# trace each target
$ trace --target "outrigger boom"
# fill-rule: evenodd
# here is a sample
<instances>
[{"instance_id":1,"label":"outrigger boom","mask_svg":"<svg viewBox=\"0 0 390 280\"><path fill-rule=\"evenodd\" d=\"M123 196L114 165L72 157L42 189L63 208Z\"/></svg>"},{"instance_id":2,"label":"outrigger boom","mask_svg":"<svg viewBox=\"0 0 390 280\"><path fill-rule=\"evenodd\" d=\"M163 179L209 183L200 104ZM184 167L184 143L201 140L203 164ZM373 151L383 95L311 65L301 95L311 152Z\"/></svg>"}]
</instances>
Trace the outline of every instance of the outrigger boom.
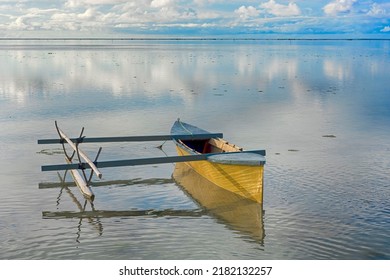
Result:
<instances>
[{"instance_id":1,"label":"outrigger boom","mask_svg":"<svg viewBox=\"0 0 390 280\"><path fill-rule=\"evenodd\" d=\"M219 155L221 153L213 153L211 154L190 155L184 156L178 156L160 157L148 158L132 159L111 161L107 161L95 162L96 167L100 168L115 167L132 166L154 164L161 164L170 163L185 162L206 160L210 157L215 155ZM92 167L86 163L74 163L72 164L46 165L41 167L41 171L57 171L61 170L82 169L89 169ZM224 153L225 154L250 153L265 155L265 150L253 150L251 151L236 152Z\"/></svg>"},{"instance_id":2,"label":"outrigger boom","mask_svg":"<svg viewBox=\"0 0 390 280\"><path fill-rule=\"evenodd\" d=\"M172 140L175 138L186 140L200 140L217 137L222 139L223 135L222 133L207 133L209 134L176 135L160 135L138 136L131 136L109 137L85 137L73 138L69 139L73 142L82 143L93 143L114 142L133 142L156 141L167 141ZM38 140L38 144L60 144L62 139L42 139Z\"/></svg>"}]
</instances>

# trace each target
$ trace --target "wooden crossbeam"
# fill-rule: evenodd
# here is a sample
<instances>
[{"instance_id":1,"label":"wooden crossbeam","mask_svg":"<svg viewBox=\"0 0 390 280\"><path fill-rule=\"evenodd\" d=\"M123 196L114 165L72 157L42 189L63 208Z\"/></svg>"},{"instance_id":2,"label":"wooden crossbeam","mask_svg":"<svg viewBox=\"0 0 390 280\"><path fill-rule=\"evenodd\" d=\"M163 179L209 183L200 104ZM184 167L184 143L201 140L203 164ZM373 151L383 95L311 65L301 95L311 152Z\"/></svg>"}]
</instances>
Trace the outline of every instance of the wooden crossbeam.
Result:
<instances>
[{"instance_id":1,"label":"wooden crossbeam","mask_svg":"<svg viewBox=\"0 0 390 280\"><path fill-rule=\"evenodd\" d=\"M131 166L141 165L156 164L171 163L178 162L193 161L206 160L208 156L202 154L202 155L178 156L164 157L133 159L121 160L109 161L105 161L97 162L96 165L100 168L112 167ZM73 164L66 164L50 165L42 166L41 169L43 171L53 171L73 169L87 169L90 167L83 163L79 164L75 163Z\"/></svg>"},{"instance_id":2,"label":"wooden crossbeam","mask_svg":"<svg viewBox=\"0 0 390 280\"><path fill-rule=\"evenodd\" d=\"M204 154L194 155L180 156L158 157L151 158L131 159L110 161L106 161L96 162L96 166L100 168L112 167L131 166L141 165L170 163L196 161L207 160L207 158L213 155L217 155L220 153L214 153L210 154ZM43 171L53 171L73 169L87 169L91 167L87 164L83 163L79 164L68 164L50 165L42 166L41 169ZM236 152L226 153L223 154L249 153L254 153L262 155L266 155L264 150L253 150L251 151Z\"/></svg>"},{"instance_id":3,"label":"wooden crossbeam","mask_svg":"<svg viewBox=\"0 0 390 280\"><path fill-rule=\"evenodd\" d=\"M222 138L224 134L220 133L205 133L203 134L197 134L187 135L189 134L181 135L160 135L138 136L130 136L108 137L92 137L74 138L70 138L70 142L89 143L115 142L133 142L156 141L167 141L175 139L188 140L200 140L214 138ZM38 144L60 144L62 139L42 139L38 140Z\"/></svg>"}]
</instances>

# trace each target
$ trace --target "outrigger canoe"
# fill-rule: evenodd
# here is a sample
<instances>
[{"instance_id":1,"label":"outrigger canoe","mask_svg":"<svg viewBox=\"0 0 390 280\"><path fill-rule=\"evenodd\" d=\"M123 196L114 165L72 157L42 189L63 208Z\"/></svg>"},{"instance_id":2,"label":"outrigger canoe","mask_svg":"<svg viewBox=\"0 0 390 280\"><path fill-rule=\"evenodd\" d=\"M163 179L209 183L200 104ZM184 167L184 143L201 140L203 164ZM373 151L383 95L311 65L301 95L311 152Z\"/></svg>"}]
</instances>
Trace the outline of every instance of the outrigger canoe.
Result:
<instances>
[{"instance_id":1,"label":"outrigger canoe","mask_svg":"<svg viewBox=\"0 0 390 280\"><path fill-rule=\"evenodd\" d=\"M193 135L210 134L209 132L187 123L177 120L173 125L171 129L172 138L176 146L176 149L179 156L206 154L210 154L206 160L198 161L189 161L185 163L195 170L199 174L217 186L258 203L263 203L263 178L265 159L264 154L243 151L243 149L220 138L211 138L191 140L187 137L181 140L179 135Z\"/></svg>"},{"instance_id":2,"label":"outrigger canoe","mask_svg":"<svg viewBox=\"0 0 390 280\"><path fill-rule=\"evenodd\" d=\"M265 162L265 150L245 151L241 148L222 139L223 133L212 133L189 124L177 120L174 124L169 135L134 136L112 137L91 137L87 138L83 136L84 128L78 138L70 138L64 134L55 121L59 139L44 139L38 140L38 144L62 144L67 162L66 164L46 165L41 167L41 171L73 170L72 173L77 173L79 168L83 170L83 176L75 176L81 191L87 197L93 199L94 195L89 187L93 174L99 178L103 176L98 168L141 165L185 162L198 173L215 185L236 194L259 203L263 202L263 170ZM123 142L146 141L162 141L173 140L177 148L178 156L174 156L106 161L97 161L101 151L100 147L94 162L78 147L83 142ZM65 141L73 150L72 155L66 154ZM84 169L92 169L88 180L85 173ZM77 163L72 163L72 159L78 159Z\"/></svg>"}]
</instances>

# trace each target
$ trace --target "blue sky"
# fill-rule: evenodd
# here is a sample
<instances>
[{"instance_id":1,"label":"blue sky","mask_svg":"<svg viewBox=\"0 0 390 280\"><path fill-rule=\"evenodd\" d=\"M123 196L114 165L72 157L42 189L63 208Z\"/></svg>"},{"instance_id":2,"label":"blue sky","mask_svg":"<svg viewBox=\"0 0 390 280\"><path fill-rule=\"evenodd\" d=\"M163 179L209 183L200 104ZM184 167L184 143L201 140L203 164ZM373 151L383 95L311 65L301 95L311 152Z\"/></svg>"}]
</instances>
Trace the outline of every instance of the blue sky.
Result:
<instances>
[{"instance_id":1,"label":"blue sky","mask_svg":"<svg viewBox=\"0 0 390 280\"><path fill-rule=\"evenodd\" d=\"M237 36L253 36L257 34L274 34L286 36L303 36L307 34L319 36L333 34L340 36L356 37L375 36L383 38L390 38L390 1L376 0L303 0L288 1L282 0L260 0L238 1L214 0L193 0L187 1L175 0L46 0L22 1L0 0L0 37L61 37L65 36L80 37L99 37L114 36L124 37L136 35L205 36L225 35L230 37Z\"/></svg>"}]
</instances>

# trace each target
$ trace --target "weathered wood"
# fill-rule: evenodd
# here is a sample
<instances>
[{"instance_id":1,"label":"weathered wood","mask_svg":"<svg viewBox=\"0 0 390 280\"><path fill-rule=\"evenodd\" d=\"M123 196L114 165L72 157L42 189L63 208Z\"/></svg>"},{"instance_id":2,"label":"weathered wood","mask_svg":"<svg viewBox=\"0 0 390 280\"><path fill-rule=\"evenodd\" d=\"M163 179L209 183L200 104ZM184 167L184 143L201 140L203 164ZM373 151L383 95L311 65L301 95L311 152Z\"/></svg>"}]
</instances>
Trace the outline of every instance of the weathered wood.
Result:
<instances>
[{"instance_id":1,"label":"weathered wood","mask_svg":"<svg viewBox=\"0 0 390 280\"><path fill-rule=\"evenodd\" d=\"M94 195L91 189L87 184L77 169L71 169L70 171L73 178L76 184L79 188L80 192L86 197L92 200L94 199ZM71 166L71 162L67 159L66 160Z\"/></svg>"},{"instance_id":2,"label":"weathered wood","mask_svg":"<svg viewBox=\"0 0 390 280\"><path fill-rule=\"evenodd\" d=\"M69 139L67 135L58 128L58 131L63 139L67 141L67 142L73 150L77 152L80 156L81 157L87 162L90 167L99 178L102 178L102 174L98 169L96 166L82 150L74 144L71 139Z\"/></svg>"},{"instance_id":3,"label":"weathered wood","mask_svg":"<svg viewBox=\"0 0 390 280\"><path fill-rule=\"evenodd\" d=\"M181 156L163 157L153 158L131 159L124 160L106 161L98 162L96 163L99 168L113 167L130 166L142 165L155 164L172 163L176 162L195 161L204 160L208 159L206 155L193 155L189 156ZM43 171L53 171L75 169L88 169L89 167L88 165L81 163L83 164L66 164L50 165L42 166L41 169Z\"/></svg>"},{"instance_id":4,"label":"weathered wood","mask_svg":"<svg viewBox=\"0 0 390 280\"><path fill-rule=\"evenodd\" d=\"M150 158L132 159L122 160L108 161L96 162L96 166L100 168L112 167L131 166L141 165L170 163L196 161L207 160L207 158L213 155L218 155L214 153L215 154L204 154L194 155L180 156L160 157ZM90 168L87 164L81 163L83 164L68 164L50 165L42 166L41 169L43 171L50 171L74 169L86 169ZM266 155L264 150L253 150L251 151L224 153L225 154L248 153L254 153L262 155Z\"/></svg>"},{"instance_id":5,"label":"weathered wood","mask_svg":"<svg viewBox=\"0 0 390 280\"><path fill-rule=\"evenodd\" d=\"M73 142L86 143L119 142L135 142L158 141L167 141L175 139L190 140L200 140L214 138L222 138L224 134L220 133L209 133L207 134L203 134L181 135L160 135L138 136L131 136L109 137L94 137L72 138L69 139ZM61 139L40 139L37 144L61 144Z\"/></svg>"}]
</instances>

